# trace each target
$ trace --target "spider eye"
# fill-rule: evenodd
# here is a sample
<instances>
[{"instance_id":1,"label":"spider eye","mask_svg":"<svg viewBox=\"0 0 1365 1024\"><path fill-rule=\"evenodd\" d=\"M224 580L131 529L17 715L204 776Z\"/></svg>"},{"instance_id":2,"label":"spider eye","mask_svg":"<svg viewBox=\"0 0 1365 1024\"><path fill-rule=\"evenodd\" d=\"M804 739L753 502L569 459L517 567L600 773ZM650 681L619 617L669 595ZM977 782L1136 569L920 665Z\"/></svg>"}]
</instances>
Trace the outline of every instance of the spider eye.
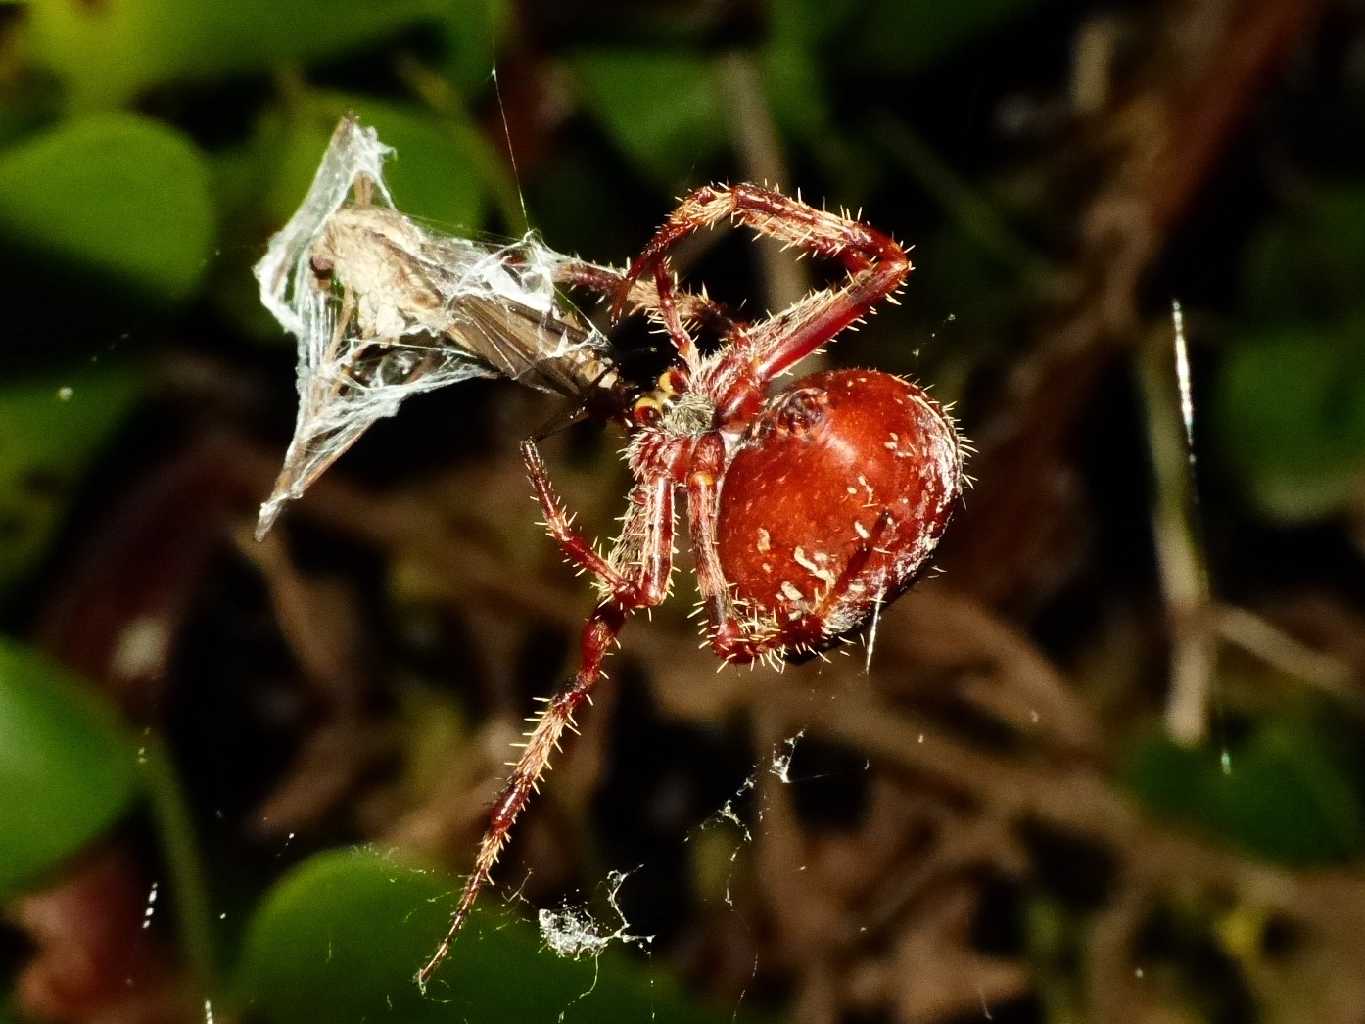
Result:
<instances>
[{"instance_id":1,"label":"spider eye","mask_svg":"<svg viewBox=\"0 0 1365 1024\"><path fill-rule=\"evenodd\" d=\"M310 268L317 279L322 282L329 282L334 270L334 262L329 258L319 253L314 253L310 258Z\"/></svg>"},{"instance_id":2,"label":"spider eye","mask_svg":"<svg viewBox=\"0 0 1365 1024\"><path fill-rule=\"evenodd\" d=\"M641 397L635 401L632 411L633 420L640 426L650 426L656 424L662 418L662 408L660 402L650 394Z\"/></svg>"}]
</instances>

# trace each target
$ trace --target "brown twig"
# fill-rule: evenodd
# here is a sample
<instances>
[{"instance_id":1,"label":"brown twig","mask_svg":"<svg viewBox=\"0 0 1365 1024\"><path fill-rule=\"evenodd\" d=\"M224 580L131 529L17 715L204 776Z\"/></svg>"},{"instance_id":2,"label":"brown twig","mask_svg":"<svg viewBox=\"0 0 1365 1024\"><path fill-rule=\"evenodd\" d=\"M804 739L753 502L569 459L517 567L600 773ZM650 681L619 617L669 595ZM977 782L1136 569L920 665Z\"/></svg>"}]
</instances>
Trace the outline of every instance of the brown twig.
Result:
<instances>
[{"instance_id":1,"label":"brown twig","mask_svg":"<svg viewBox=\"0 0 1365 1024\"><path fill-rule=\"evenodd\" d=\"M1169 234L1187 212L1263 86L1313 20L1320 5L1314 0L1262 0L1237 7L1210 51L1184 58L1197 69L1143 94L1132 104L1158 113L1155 131L1151 116L1128 119L1138 130L1119 148L1109 184L1091 204L1084 243L1077 256L1078 278L1089 282L1069 315L1047 330L1033 357L1018 368L1007 408L977 433L982 452L972 465L979 482L961 520L947 538L944 560L960 585L994 603L1017 601L1053 582L1039 573L1059 574L1058 553L1071 545L1079 532L1068 507L1067 452L1077 423L1101 375L1138 335L1138 287ZM1153 73L1173 57L1166 53L1152 60ZM1210 8L1205 3L1188 12L1193 19Z\"/></svg>"}]
</instances>

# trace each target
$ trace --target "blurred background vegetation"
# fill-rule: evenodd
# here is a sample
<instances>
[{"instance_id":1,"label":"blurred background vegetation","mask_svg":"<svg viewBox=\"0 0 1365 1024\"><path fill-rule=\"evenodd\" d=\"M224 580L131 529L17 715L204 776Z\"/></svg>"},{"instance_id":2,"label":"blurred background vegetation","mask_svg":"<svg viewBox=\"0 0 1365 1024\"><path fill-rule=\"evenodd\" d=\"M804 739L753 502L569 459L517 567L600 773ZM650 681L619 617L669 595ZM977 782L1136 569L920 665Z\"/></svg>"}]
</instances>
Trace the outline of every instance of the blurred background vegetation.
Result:
<instances>
[{"instance_id":1,"label":"blurred background vegetation","mask_svg":"<svg viewBox=\"0 0 1365 1024\"><path fill-rule=\"evenodd\" d=\"M1365 13L1360 0L794 0L650 3L510 0L32 0L0 4L0 631L0 1021L888 1021L1360 1022L1365 1000ZM496 886L426 999L410 980L441 928L523 714L570 669L575 629L592 601L536 527L515 445L556 411L544 396L482 380L416 401L369 433L260 546L248 534L294 419L293 348L257 304L250 266L302 196L334 123L354 110L399 152L390 180L401 208L459 232L519 235L529 222L556 249L623 264L686 188L713 179L769 180L854 210L913 245L918 268L903 299L823 358L910 373L959 406L977 477L931 579L885 613L874 660L719 676L686 620L687 592L627 633L611 679L503 863ZM787 304L825 271L722 232L687 249L687 278L753 313ZM611 433L585 426L554 438L548 456L571 505L606 533L627 486ZM536 913L569 902L595 920L607 953L575 961L543 946ZM1172 300L1180 301L1192 359L1194 471L1175 389ZM622 350L651 342L628 324Z\"/></svg>"}]
</instances>

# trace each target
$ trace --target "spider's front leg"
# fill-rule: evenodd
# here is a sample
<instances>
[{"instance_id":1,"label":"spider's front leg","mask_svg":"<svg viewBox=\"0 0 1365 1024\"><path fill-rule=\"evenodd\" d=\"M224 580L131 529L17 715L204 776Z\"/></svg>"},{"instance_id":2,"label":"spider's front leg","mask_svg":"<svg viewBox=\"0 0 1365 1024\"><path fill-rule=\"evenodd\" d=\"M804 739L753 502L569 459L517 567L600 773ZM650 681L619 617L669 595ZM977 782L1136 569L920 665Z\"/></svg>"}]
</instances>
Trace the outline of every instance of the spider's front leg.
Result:
<instances>
[{"instance_id":1,"label":"spider's front leg","mask_svg":"<svg viewBox=\"0 0 1365 1024\"><path fill-rule=\"evenodd\" d=\"M560 547L570 564L591 575L607 597L629 610L652 607L662 602L666 596L671 576L675 512L674 507L674 479L667 467L655 471L632 490L631 499L615 561L634 561L634 576L628 576L612 561L600 555L593 544L572 527L572 517L566 515L549 479L536 444L528 438L522 444L523 459L544 515L547 531Z\"/></svg>"},{"instance_id":2,"label":"spider's front leg","mask_svg":"<svg viewBox=\"0 0 1365 1024\"><path fill-rule=\"evenodd\" d=\"M710 298L704 291L698 293L672 288L671 283L661 291L654 278L627 280L627 274L578 259L569 259L555 269L556 284L579 288L637 309L665 314L664 305L673 304L681 321L696 323L722 337L731 334L737 323L726 306Z\"/></svg>"},{"instance_id":3,"label":"spider's front leg","mask_svg":"<svg viewBox=\"0 0 1365 1024\"><path fill-rule=\"evenodd\" d=\"M686 196L632 264L615 298L618 312L638 279L662 281L670 252L684 237L726 219L811 254L837 260L850 274L841 288L817 291L736 338L741 353L749 363L754 385L759 387L834 337L837 333L865 316L877 302L894 294L912 268L906 251L888 236L852 218L816 209L776 191L747 184L728 186L704 186Z\"/></svg>"},{"instance_id":4,"label":"spider's front leg","mask_svg":"<svg viewBox=\"0 0 1365 1024\"><path fill-rule=\"evenodd\" d=\"M675 471L685 453L675 446L664 446L638 464L642 480L633 492L622 535L610 559L602 558L588 541L573 530L552 489L534 442L523 443L523 455L551 534L573 564L593 574L606 594L589 617L582 632L580 668L571 682L547 702L526 738L523 749L491 811L489 822L447 932L434 954L417 974L418 985L424 988L448 954L509 838L514 823L533 795L566 729L574 730L573 718L601 675L604 658L633 611L660 603L667 594L672 571ZM622 571L624 564L634 568L631 576Z\"/></svg>"}]
</instances>

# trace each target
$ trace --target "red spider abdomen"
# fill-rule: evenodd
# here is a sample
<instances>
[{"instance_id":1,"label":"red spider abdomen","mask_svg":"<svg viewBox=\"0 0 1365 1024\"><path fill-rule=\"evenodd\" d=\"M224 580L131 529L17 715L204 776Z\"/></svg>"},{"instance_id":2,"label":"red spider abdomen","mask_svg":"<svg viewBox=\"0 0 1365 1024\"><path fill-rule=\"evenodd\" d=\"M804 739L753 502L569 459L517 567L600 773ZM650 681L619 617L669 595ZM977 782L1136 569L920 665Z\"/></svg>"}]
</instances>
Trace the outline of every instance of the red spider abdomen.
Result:
<instances>
[{"instance_id":1,"label":"red spider abdomen","mask_svg":"<svg viewBox=\"0 0 1365 1024\"><path fill-rule=\"evenodd\" d=\"M781 633L792 648L817 650L866 622L875 607L902 592L926 563L953 512L962 482L961 448L951 418L917 386L879 371L843 370L812 375L792 389L774 396L746 433L725 473L718 520L719 552L724 575L749 615Z\"/></svg>"}]
</instances>

